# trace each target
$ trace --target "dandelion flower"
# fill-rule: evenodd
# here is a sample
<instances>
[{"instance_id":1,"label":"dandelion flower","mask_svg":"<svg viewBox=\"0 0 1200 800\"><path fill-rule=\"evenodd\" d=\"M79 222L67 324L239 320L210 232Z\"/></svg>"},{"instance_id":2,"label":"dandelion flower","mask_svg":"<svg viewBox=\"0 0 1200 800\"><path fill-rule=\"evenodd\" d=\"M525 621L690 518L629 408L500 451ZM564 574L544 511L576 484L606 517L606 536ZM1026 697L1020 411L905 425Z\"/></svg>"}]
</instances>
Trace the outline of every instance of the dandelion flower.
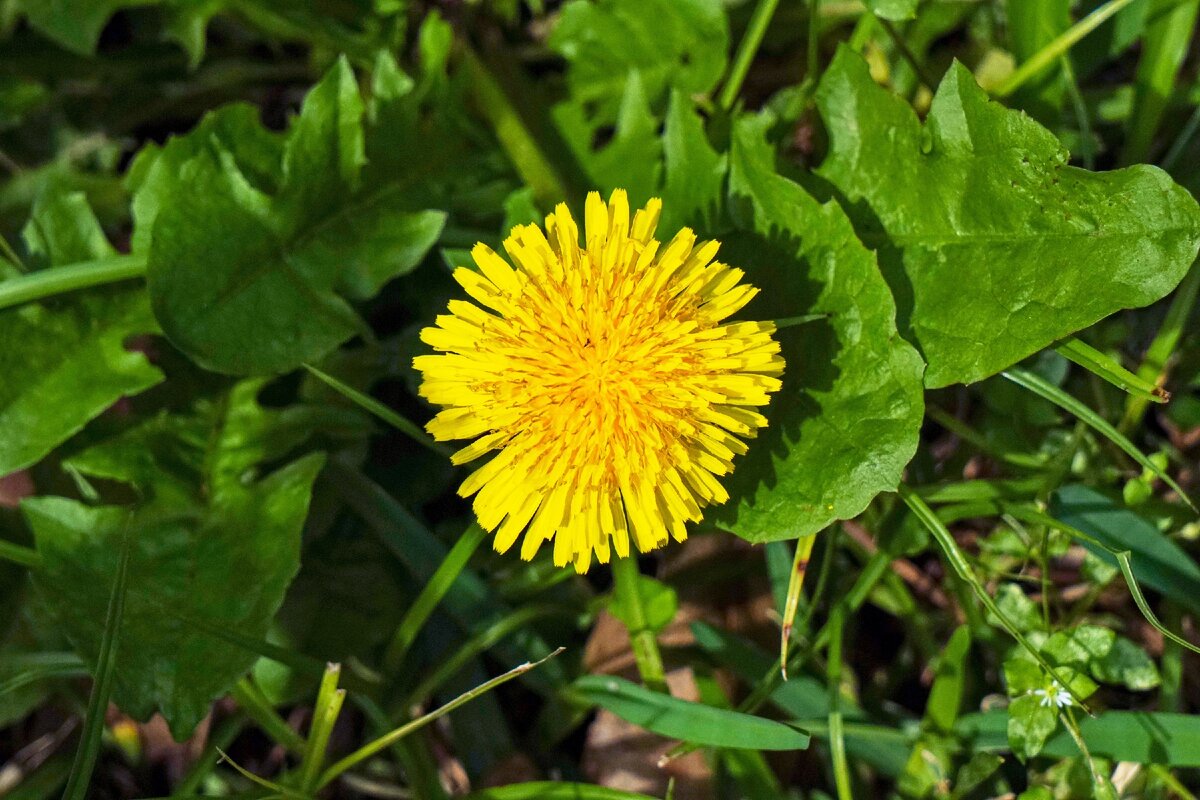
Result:
<instances>
[{"instance_id":1,"label":"dandelion flower","mask_svg":"<svg viewBox=\"0 0 1200 800\"><path fill-rule=\"evenodd\" d=\"M453 277L478 304L455 299L420 338L436 352L413 359L423 378L420 394L442 409L426 427L437 440L475 439L451 458L458 465L492 454L460 487L499 552L507 552L522 535L521 557L530 560L544 543L553 539L554 564L586 571L594 557L603 562L630 554L630 541L642 553L686 537L686 523L700 521L702 508L729 499L719 480L767 419L756 411L779 387L784 366L771 322L724 322L752 299L758 290L740 282L744 272L714 260L719 242L701 242L685 227L664 247L654 237L662 202L656 198L631 216L625 191L617 190L606 205L595 192L586 197L584 246L575 222L563 203L546 220L546 233L536 225L516 226L504 244L508 261L482 243L471 252L479 271L459 267Z\"/></svg>"}]
</instances>

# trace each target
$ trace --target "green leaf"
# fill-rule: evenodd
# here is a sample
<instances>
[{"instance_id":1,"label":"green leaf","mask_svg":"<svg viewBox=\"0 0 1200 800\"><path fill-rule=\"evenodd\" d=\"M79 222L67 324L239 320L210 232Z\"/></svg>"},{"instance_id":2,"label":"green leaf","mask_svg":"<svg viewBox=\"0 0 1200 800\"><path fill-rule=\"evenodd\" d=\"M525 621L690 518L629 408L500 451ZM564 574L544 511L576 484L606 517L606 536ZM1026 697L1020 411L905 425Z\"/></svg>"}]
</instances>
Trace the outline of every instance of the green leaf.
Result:
<instances>
[{"instance_id":1,"label":"green leaf","mask_svg":"<svg viewBox=\"0 0 1200 800\"><path fill-rule=\"evenodd\" d=\"M1035 695L1027 694L1013 700L1008 709L1008 742L1015 755L1024 761L1041 753L1047 739L1053 734L1058 725L1058 716L1057 709L1043 704L1043 699Z\"/></svg>"},{"instance_id":2,"label":"green leaf","mask_svg":"<svg viewBox=\"0 0 1200 800\"><path fill-rule=\"evenodd\" d=\"M599 132L594 122L589 120L586 112L587 104L581 101L560 104L554 108L553 115L565 139L573 151L591 185L606 193L615 188L625 188L629 194L629 202L636 207L645 203L655 192L660 183L663 148L658 121L651 112L639 73L631 71L625 84L612 139L598 149L591 147Z\"/></svg>"},{"instance_id":3,"label":"green leaf","mask_svg":"<svg viewBox=\"0 0 1200 800\"><path fill-rule=\"evenodd\" d=\"M1160 685L1161 681L1158 671L1154 663L1144 650L1133 642L1123 637L1117 637L1112 646L1103 656L1091 662L1091 674L1096 680L1106 683L1123 685L1132 691L1148 691Z\"/></svg>"},{"instance_id":4,"label":"green leaf","mask_svg":"<svg viewBox=\"0 0 1200 800\"><path fill-rule=\"evenodd\" d=\"M703 229L712 225L723 206L725 181L728 170L728 156L713 149L706 136L703 122L694 105L683 92L674 91L671 95L662 141L665 164L665 182L661 192L663 203L660 230L672 232L686 226Z\"/></svg>"},{"instance_id":5,"label":"green leaf","mask_svg":"<svg viewBox=\"0 0 1200 800\"><path fill-rule=\"evenodd\" d=\"M446 217L441 212L415 210L400 183L375 185L355 195L364 158L362 123L364 108L348 66L341 60L308 95L300 115L284 141L263 130L251 112L240 106L211 115L189 137L171 142L143 172L135 194L135 248L149 239L148 284L155 312L170 340L200 365L216 371L238 374L281 373L324 355L365 326L345 299L366 300L389 280L412 270L439 236Z\"/></svg>"},{"instance_id":6,"label":"green leaf","mask_svg":"<svg viewBox=\"0 0 1200 800\"><path fill-rule=\"evenodd\" d=\"M358 186L360 171L366 160L362 122L365 109L349 64L343 55L305 98L300 114L289 132L283 153L282 180L278 210L298 229L317 219L323 219L337 212Z\"/></svg>"},{"instance_id":7,"label":"green leaf","mask_svg":"<svg viewBox=\"0 0 1200 800\"><path fill-rule=\"evenodd\" d=\"M292 455L314 432L361 437L369 430L365 419L351 410L296 404L279 409L265 409L256 401L264 380L237 383L225 396L198 401L188 414L160 414L74 456L66 465L84 475L130 483L148 500L130 510L114 507L88 508L62 498L37 498L25 509L46 567L36 576L51 609L80 653L88 659L93 623L87 614L97 580L85 581L80 576L108 569L106 531L127 517L135 539L129 613L141 615L135 651L126 653L117 702L137 716L161 708L178 736L204 714L208 703L253 663L257 655L237 643L261 641L298 566L299 536L320 456L306 457L260 480L263 464L278 463ZM79 533L94 524L100 532L92 537Z\"/></svg>"},{"instance_id":8,"label":"green leaf","mask_svg":"<svg viewBox=\"0 0 1200 800\"><path fill-rule=\"evenodd\" d=\"M112 15L121 9L152 4L159 0L17 0L18 8L24 12L31 26L60 45L80 55L90 55L94 53L101 31Z\"/></svg>"},{"instance_id":9,"label":"green leaf","mask_svg":"<svg viewBox=\"0 0 1200 800\"><path fill-rule=\"evenodd\" d=\"M703 746L773 750L798 750L808 748L809 734L789 725L750 715L688 701L650 690L621 678L611 676L587 675L572 683L572 692L586 702L598 705L625 720L662 736L684 740Z\"/></svg>"},{"instance_id":10,"label":"green leaf","mask_svg":"<svg viewBox=\"0 0 1200 800\"><path fill-rule=\"evenodd\" d=\"M893 301L872 254L861 245L837 203L818 203L799 186L775 173L771 151L762 137L771 120L764 116L736 122L731 153L731 203L744 211L742 230L725 238L722 259L746 270L749 282L764 291L746 311L755 318L775 319L807 314L827 315L822 319L778 332L787 364L782 388L766 411L770 423L727 481L733 501L717 513L734 533L754 543L814 534L836 520L854 517L881 491L893 490L915 449L923 412L920 356L896 333Z\"/></svg>"},{"instance_id":11,"label":"green leaf","mask_svg":"<svg viewBox=\"0 0 1200 800\"><path fill-rule=\"evenodd\" d=\"M128 591L128 577L131 554L130 532L123 527L115 548L120 552L109 597L93 676L94 680L89 698L82 736L77 749L74 763L63 796L65 800L85 800L95 764L101 748L110 699L112 695L119 656L119 647L124 625L124 614Z\"/></svg>"},{"instance_id":12,"label":"green leaf","mask_svg":"<svg viewBox=\"0 0 1200 800\"><path fill-rule=\"evenodd\" d=\"M968 762L959 769L955 782L952 797L955 800L969 796L978 787L995 773L1004 762L1003 758L991 753L975 753Z\"/></svg>"},{"instance_id":13,"label":"green leaf","mask_svg":"<svg viewBox=\"0 0 1200 800\"><path fill-rule=\"evenodd\" d=\"M622 595L616 592L612 595L608 604L608 610L630 630L648 629L658 634L673 620L678 609L678 596L673 588L651 577L638 574L635 586L641 601L641 611L630 610L622 600Z\"/></svg>"},{"instance_id":14,"label":"green leaf","mask_svg":"<svg viewBox=\"0 0 1200 800\"><path fill-rule=\"evenodd\" d=\"M999 586L995 593L996 604L1006 618L1013 622L1020 630L1028 632L1043 629L1045 624L1040 611L1036 603L1028 597L1019 585L1012 583L1004 583ZM999 620L989 618L989 624L999 624Z\"/></svg>"},{"instance_id":15,"label":"green leaf","mask_svg":"<svg viewBox=\"0 0 1200 800\"><path fill-rule=\"evenodd\" d=\"M596 117L602 124L615 120L620 98L625 94L628 75L633 71L640 73L648 100L656 103L668 88L676 88L689 95L708 93L724 72L729 44L728 26L721 0L573 0L563 7L559 20L549 39L549 46L569 61L568 82L574 100L597 104Z\"/></svg>"},{"instance_id":16,"label":"green leaf","mask_svg":"<svg viewBox=\"0 0 1200 800\"><path fill-rule=\"evenodd\" d=\"M926 706L925 718L936 730L949 732L957 718L962 701L966 676L965 666L971 642L970 629L964 625L956 629L942 651Z\"/></svg>"},{"instance_id":17,"label":"green leaf","mask_svg":"<svg viewBox=\"0 0 1200 800\"><path fill-rule=\"evenodd\" d=\"M1084 485L1068 485L1057 490L1051 497L1050 514L1068 526L1076 528L1116 551L1130 551L1132 565L1139 581L1195 613L1200 613L1200 566L1177 544L1140 515L1116 505L1107 497ZM1118 562L1109 552L1084 540L1083 545L1100 559L1115 566Z\"/></svg>"},{"instance_id":18,"label":"green leaf","mask_svg":"<svg viewBox=\"0 0 1200 800\"><path fill-rule=\"evenodd\" d=\"M34 464L122 397L134 395L160 382L164 376L140 353L125 348L129 338L158 330L142 289L124 284L78 293L43 304L28 304L0 312L0 341L14 344L0 350L0 476ZM48 192L38 198L24 236L33 255L46 264L61 264L107 257L114 253L82 193Z\"/></svg>"},{"instance_id":19,"label":"green leaf","mask_svg":"<svg viewBox=\"0 0 1200 800\"><path fill-rule=\"evenodd\" d=\"M1200 246L1200 206L1162 171L1145 165L1099 175L1068 166L1066 153L1053 135L1028 118L989 101L965 67L954 65L941 84L924 127L908 103L875 84L863 60L844 47L826 72L818 92L818 104L831 135L830 154L818 172L837 188L867 245L877 247L884 273L897 297L901 330L921 349L929 366L924 379L930 388L982 379L1118 310L1146 305L1164 296L1181 280Z\"/></svg>"},{"instance_id":20,"label":"green leaf","mask_svg":"<svg viewBox=\"0 0 1200 800\"><path fill-rule=\"evenodd\" d=\"M1115 640L1115 633L1109 629L1093 625L1081 625L1065 631L1058 631L1051 635L1041 647L1041 651L1053 664L1081 668L1095 659L1103 659L1111 650Z\"/></svg>"},{"instance_id":21,"label":"green leaf","mask_svg":"<svg viewBox=\"0 0 1200 800\"><path fill-rule=\"evenodd\" d=\"M1186 714L1119 711L1107 711L1098 716L1080 718L1080 729L1093 756L1142 764L1160 764L1173 767L1200 767L1200 716ZM970 741L975 750L995 751L1007 749L1007 714L1003 711L969 714L959 720L956 730ZM1046 755L1058 758L1072 758L1081 755L1067 731L1062 730L1048 740L1043 751Z\"/></svg>"},{"instance_id":22,"label":"green leaf","mask_svg":"<svg viewBox=\"0 0 1200 800\"><path fill-rule=\"evenodd\" d=\"M149 251L154 222L160 208L175 201L179 190L179 174L188 160L207 151L215 150L230 154L240 173L258 190L268 194L276 193L281 178L284 137L264 128L259 119L259 108L245 103L233 103L206 114L198 125L186 136L173 137L162 149L152 144L139 152L127 174L126 181L133 196L132 207L134 226L132 248L136 253Z\"/></svg>"},{"instance_id":23,"label":"green leaf","mask_svg":"<svg viewBox=\"0 0 1200 800\"><path fill-rule=\"evenodd\" d=\"M186 738L207 713L211 702L225 692L256 661L256 655L201 631L192 619L246 636L263 637L299 564L300 531L306 515L312 484L324 460L316 454L296 461L251 486L228 487L221 499L205 507L186 507L171 499L156 500L134 511L113 506L89 507L64 497L38 497L21 504L44 563L34 580L58 622L84 660L95 660L101 641L100 619L117 561L121 537L128 533L132 540L129 584L113 699L125 711L139 720L161 711L177 740Z\"/></svg>"},{"instance_id":24,"label":"green leaf","mask_svg":"<svg viewBox=\"0 0 1200 800\"><path fill-rule=\"evenodd\" d=\"M867 7L878 16L891 21L903 21L912 19L916 16L916 12L919 0L864 0Z\"/></svg>"}]
</instances>

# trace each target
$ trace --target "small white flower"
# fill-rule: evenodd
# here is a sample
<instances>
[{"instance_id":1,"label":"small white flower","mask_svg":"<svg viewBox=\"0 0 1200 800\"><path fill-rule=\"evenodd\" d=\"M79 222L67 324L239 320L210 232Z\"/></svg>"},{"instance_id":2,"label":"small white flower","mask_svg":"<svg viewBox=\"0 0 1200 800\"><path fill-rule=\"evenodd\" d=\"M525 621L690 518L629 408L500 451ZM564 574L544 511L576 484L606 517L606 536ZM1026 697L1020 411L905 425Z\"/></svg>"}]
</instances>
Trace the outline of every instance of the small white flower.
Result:
<instances>
[{"instance_id":1,"label":"small white flower","mask_svg":"<svg viewBox=\"0 0 1200 800\"><path fill-rule=\"evenodd\" d=\"M1052 681L1048 687L1036 690L1032 693L1041 699L1039 704L1043 707L1050 707L1063 708L1073 705L1073 699L1069 692L1064 689L1057 681Z\"/></svg>"}]
</instances>

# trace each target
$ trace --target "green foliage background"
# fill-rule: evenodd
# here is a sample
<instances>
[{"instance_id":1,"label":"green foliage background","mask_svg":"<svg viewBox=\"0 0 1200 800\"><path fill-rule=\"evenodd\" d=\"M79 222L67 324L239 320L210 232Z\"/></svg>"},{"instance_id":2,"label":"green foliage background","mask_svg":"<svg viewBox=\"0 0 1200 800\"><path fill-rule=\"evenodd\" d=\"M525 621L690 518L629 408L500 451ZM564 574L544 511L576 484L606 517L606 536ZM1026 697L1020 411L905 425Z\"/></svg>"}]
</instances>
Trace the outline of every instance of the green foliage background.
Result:
<instances>
[{"instance_id":1,"label":"green foliage background","mask_svg":"<svg viewBox=\"0 0 1200 800\"><path fill-rule=\"evenodd\" d=\"M1197 515L1200 394L1198 161L1194 0L867 0L479 0L461 3L383 0L0 0L0 477L0 672L0 793L20 797L276 796L557 797L1187 797L1200 783ZM449 273L479 240L496 247L510 227L613 187L665 201L661 235L689 225L764 290L746 314L777 321L788 369L764 430L727 482L734 499L710 513L685 546L584 577L492 553L454 488L462 477L419 427L433 413L416 395L417 332L457 294ZM144 722L157 714L188 749L165 772ZM596 738L616 724L635 778L607 768ZM606 645L629 657L621 676L594 655Z\"/></svg>"}]
</instances>

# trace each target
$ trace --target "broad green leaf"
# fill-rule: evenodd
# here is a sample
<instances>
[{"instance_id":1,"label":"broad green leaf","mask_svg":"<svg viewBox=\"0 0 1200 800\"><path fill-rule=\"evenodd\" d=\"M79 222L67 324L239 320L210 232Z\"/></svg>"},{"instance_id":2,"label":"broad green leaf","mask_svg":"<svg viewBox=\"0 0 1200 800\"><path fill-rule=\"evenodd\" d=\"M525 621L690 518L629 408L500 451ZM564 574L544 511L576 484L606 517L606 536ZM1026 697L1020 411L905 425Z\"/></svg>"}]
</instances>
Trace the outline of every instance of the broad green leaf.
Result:
<instances>
[{"instance_id":1,"label":"broad green leaf","mask_svg":"<svg viewBox=\"0 0 1200 800\"><path fill-rule=\"evenodd\" d=\"M707 93L724 73L729 43L728 23L720 0L573 0L565 5L548 43L569 62L568 83L574 100L596 104L595 117L602 123L613 122L631 70L641 74L647 98L655 104L668 88L676 88L689 95Z\"/></svg>"},{"instance_id":2,"label":"broad green leaf","mask_svg":"<svg viewBox=\"0 0 1200 800\"><path fill-rule=\"evenodd\" d=\"M24 12L31 26L60 45L80 55L89 55L94 53L101 31L112 15L120 9L154 4L161 0L17 0L17 7Z\"/></svg>"},{"instance_id":3,"label":"broad green leaf","mask_svg":"<svg viewBox=\"0 0 1200 800\"><path fill-rule=\"evenodd\" d=\"M306 269L289 254L289 242L277 230L270 199L250 184L226 152L208 150L186 161L175 176L173 201L162 206L155 217L149 258L148 283L155 314L168 338L201 366L216 371L247 374L282 372L327 353L358 330L360 324L353 310L332 291L339 277L332 265L318 264L316 270Z\"/></svg>"},{"instance_id":4,"label":"broad green leaf","mask_svg":"<svg viewBox=\"0 0 1200 800\"><path fill-rule=\"evenodd\" d=\"M141 720L161 711L177 740L185 739L208 712L209 705L255 662L257 655L203 632L192 620L261 639L299 565L300 531L306 515L312 484L324 460L318 455L298 460L250 486L231 487L220 501L201 507L182 506L173 500L156 500L136 510L112 506L90 507L66 498L38 497L21 504L44 563L34 579L57 620L85 661L94 661L99 650L102 613L124 535L133 540L129 582L113 699L124 711Z\"/></svg>"},{"instance_id":5,"label":"broad green leaf","mask_svg":"<svg viewBox=\"0 0 1200 800\"><path fill-rule=\"evenodd\" d=\"M132 209L134 224L132 247L137 253L149 250L154 220L163 204L170 205L179 191L179 174L188 160L211 148L230 154L240 173L257 189L268 194L276 193L281 177L284 137L263 127L259 118L259 109L246 103L233 103L206 114L189 135L171 138L162 148L150 144L139 153L127 173L126 182L133 196Z\"/></svg>"},{"instance_id":6,"label":"broad green leaf","mask_svg":"<svg viewBox=\"0 0 1200 800\"><path fill-rule=\"evenodd\" d=\"M1053 135L1028 118L988 100L964 66L954 65L943 80L924 126L908 103L875 84L863 60L843 47L822 79L817 102L831 135L830 154L818 172L836 188L865 242L878 250L884 273L898 300L900 328L920 348L928 364L925 381L930 388L982 379L1118 310L1146 305L1166 295L1182 278L1200 246L1200 206L1159 169L1145 165L1108 173L1092 173L1067 165L1067 155Z\"/></svg>"},{"instance_id":7,"label":"broad green leaf","mask_svg":"<svg viewBox=\"0 0 1200 800\"><path fill-rule=\"evenodd\" d=\"M684 226L703 229L712 225L724 203L724 188L728 167L728 155L715 151L706 137L703 121L690 100L682 92L674 91L671 96L662 139L665 171L665 178L661 193L663 204L660 228L663 232L673 232Z\"/></svg>"},{"instance_id":8,"label":"broad green leaf","mask_svg":"<svg viewBox=\"0 0 1200 800\"><path fill-rule=\"evenodd\" d=\"M148 362L143 354L126 349L129 338L158 330L142 288L123 284L77 293L43 304L28 304L0 312L0 341L11 344L0 351L0 476L35 463L122 397L135 395L162 380L162 373ZM32 253L45 264L54 265L107 257L114 254L82 193L50 192L39 197L24 235Z\"/></svg>"},{"instance_id":9,"label":"broad green leaf","mask_svg":"<svg viewBox=\"0 0 1200 800\"><path fill-rule=\"evenodd\" d=\"M1103 544L1117 551L1130 551L1132 566L1139 581L1195 613L1200 613L1200 568L1187 552L1138 514L1115 505L1108 497L1084 485L1067 485L1052 494L1049 511L1054 518L1093 537ZM1100 559L1115 566L1116 561L1108 552L1085 541L1083 545Z\"/></svg>"},{"instance_id":10,"label":"broad green leaf","mask_svg":"<svg viewBox=\"0 0 1200 800\"><path fill-rule=\"evenodd\" d=\"M635 586L641 601L641 611L635 613L627 608L621 595L614 593L608 602L608 610L630 630L638 627L638 623L656 633L660 632L673 620L678 609L678 596L673 588L651 577L638 574Z\"/></svg>"},{"instance_id":11,"label":"broad green leaf","mask_svg":"<svg viewBox=\"0 0 1200 800\"><path fill-rule=\"evenodd\" d=\"M1133 642L1123 637L1117 637L1112 646L1103 656L1091 661L1090 666L1092 676L1097 680L1106 683L1122 685L1133 691L1147 691L1158 686L1161 682L1158 671L1154 663L1143 649Z\"/></svg>"},{"instance_id":12,"label":"broad green leaf","mask_svg":"<svg viewBox=\"0 0 1200 800\"><path fill-rule=\"evenodd\" d=\"M365 110L353 73L346 59L342 57L307 95L299 116L294 122L284 147L280 196L277 208L298 229L309 225L313 219L325 219L336 214L358 186L360 173L365 162L364 139L362 121Z\"/></svg>"},{"instance_id":13,"label":"broad green leaf","mask_svg":"<svg viewBox=\"0 0 1200 800\"><path fill-rule=\"evenodd\" d=\"M1041 697L1027 693L1013 700L1008 709L1008 742L1015 755L1024 761L1041 753L1047 739L1053 734L1058 725L1058 712L1055 707L1046 705Z\"/></svg>"},{"instance_id":14,"label":"broad green leaf","mask_svg":"<svg viewBox=\"0 0 1200 800\"><path fill-rule=\"evenodd\" d=\"M684 700L650 690L621 678L611 676L587 675L572 683L572 693L589 703L598 705L625 720L662 736L684 740L703 746L773 750L798 750L808 748L809 734L787 724Z\"/></svg>"},{"instance_id":15,"label":"broad green leaf","mask_svg":"<svg viewBox=\"0 0 1200 800\"><path fill-rule=\"evenodd\" d=\"M1079 717L1081 731L1093 756L1142 764L1159 764L1172 767L1200 767L1200 716L1186 714L1121 711L1106 711L1097 717ZM1006 737L1007 715L1004 711L971 714L961 718L955 728L977 750L993 751L1008 749ZM1043 753L1057 758L1078 757L1078 748L1065 730L1061 730L1047 741Z\"/></svg>"},{"instance_id":16,"label":"broad green leaf","mask_svg":"<svg viewBox=\"0 0 1200 800\"><path fill-rule=\"evenodd\" d=\"M204 368L236 374L267 374L283 372L324 355L365 326L343 297L356 301L372 296L388 280L413 269L439 235L445 218L441 212L416 210L400 186L381 185L355 195L364 156L362 125L363 105L348 66L341 60L307 97L301 113L284 141L262 129L248 109L239 106L210 115L190 136L171 142L143 171L135 193L135 248L149 240L148 283L155 312L170 340Z\"/></svg>"},{"instance_id":17,"label":"broad green leaf","mask_svg":"<svg viewBox=\"0 0 1200 800\"><path fill-rule=\"evenodd\" d=\"M867 7L878 16L891 21L902 21L909 20L915 17L919 0L864 0Z\"/></svg>"},{"instance_id":18,"label":"broad green leaf","mask_svg":"<svg viewBox=\"0 0 1200 800\"><path fill-rule=\"evenodd\" d=\"M854 517L881 491L895 490L903 468L914 453L923 412L920 356L896 333L893 301L872 254L860 244L845 214L835 202L819 203L796 184L775 173L771 151L763 137L769 117L745 118L736 123L731 154L730 203L744 220L742 230L726 238L721 259L747 270L747 280L764 291L745 312L756 319L776 319L817 313L826 317L778 332L787 364L783 387L766 411L769 423L726 481L734 500L716 514L738 535L754 543L813 534L836 520Z\"/></svg>"}]
</instances>

